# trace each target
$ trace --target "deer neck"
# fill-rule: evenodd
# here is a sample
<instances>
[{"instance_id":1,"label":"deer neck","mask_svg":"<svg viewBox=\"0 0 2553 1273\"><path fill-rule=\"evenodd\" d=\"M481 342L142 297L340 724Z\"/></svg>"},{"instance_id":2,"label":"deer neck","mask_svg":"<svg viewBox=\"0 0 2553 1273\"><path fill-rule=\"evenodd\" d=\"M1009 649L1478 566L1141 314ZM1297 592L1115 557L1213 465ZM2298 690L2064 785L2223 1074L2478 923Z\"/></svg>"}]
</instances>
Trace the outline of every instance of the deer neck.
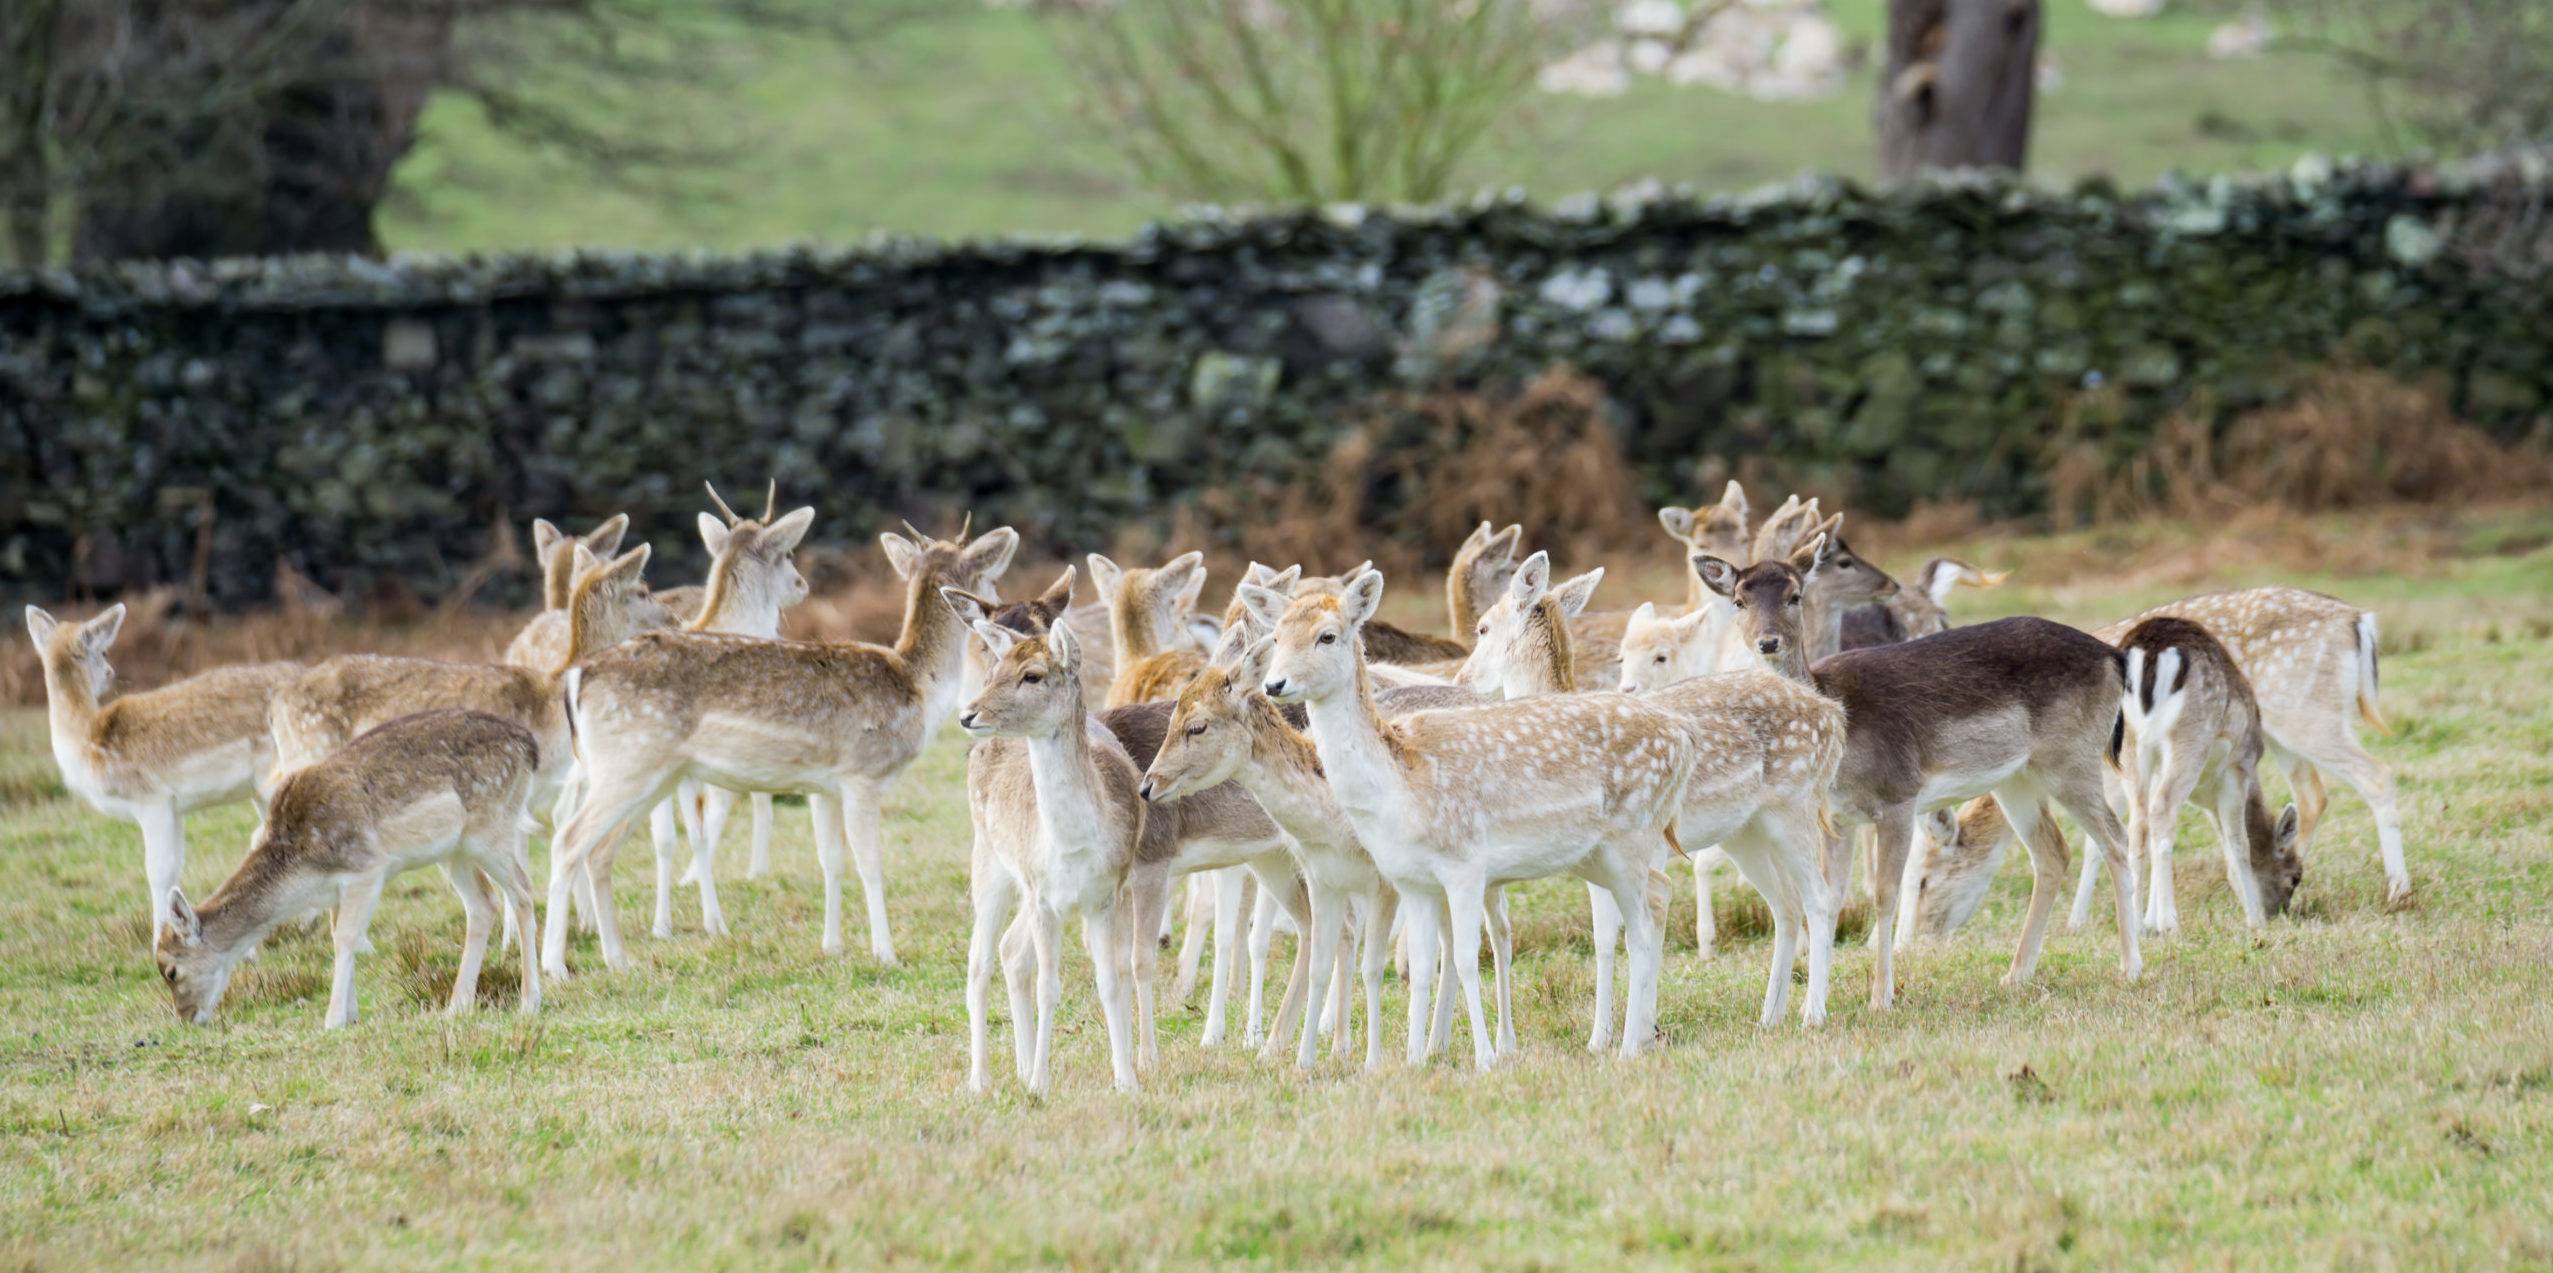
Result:
<instances>
[{"instance_id":1,"label":"deer neck","mask_svg":"<svg viewBox=\"0 0 2553 1273\"><path fill-rule=\"evenodd\" d=\"M1234 775L1236 782L1256 797L1272 819L1298 839L1335 837L1340 809L1331 791L1313 741L1294 729L1273 703L1259 697L1252 705L1251 748Z\"/></svg>"},{"instance_id":2,"label":"deer neck","mask_svg":"<svg viewBox=\"0 0 2553 1273\"><path fill-rule=\"evenodd\" d=\"M73 740L86 743L102 709L88 677L75 665L57 670L49 658L44 668L49 724L58 750L63 742Z\"/></svg>"},{"instance_id":3,"label":"deer neck","mask_svg":"<svg viewBox=\"0 0 2553 1273\"><path fill-rule=\"evenodd\" d=\"M1566 693L1575 689L1574 652L1567 622L1556 602L1546 599L1538 603L1534 621L1541 638L1536 642L1537 656L1532 669L1534 682L1529 692L1533 694Z\"/></svg>"},{"instance_id":4,"label":"deer neck","mask_svg":"<svg viewBox=\"0 0 2553 1273\"><path fill-rule=\"evenodd\" d=\"M1385 808L1404 792L1407 779L1377 711L1367 665L1354 643L1350 645L1355 671L1351 688L1305 702L1309 731L1321 766L1337 799L1345 809L1372 811Z\"/></svg>"},{"instance_id":5,"label":"deer neck","mask_svg":"<svg viewBox=\"0 0 2553 1273\"><path fill-rule=\"evenodd\" d=\"M331 901L326 881L295 869L261 844L197 910L205 946L225 962L234 961L288 919Z\"/></svg>"},{"instance_id":6,"label":"deer neck","mask_svg":"<svg viewBox=\"0 0 2553 1273\"><path fill-rule=\"evenodd\" d=\"M1068 697L1070 707L1061 725L1050 734L1026 738L1029 766L1036 795L1038 817L1054 847L1069 852L1104 844L1110 821L1090 744L1088 722L1077 677L1066 677L1063 691Z\"/></svg>"},{"instance_id":7,"label":"deer neck","mask_svg":"<svg viewBox=\"0 0 2553 1273\"><path fill-rule=\"evenodd\" d=\"M935 570L919 570L910 583L901 631L892 649L910 677L925 706L925 730L935 733L954 710L964 671L966 630L963 622L937 591L946 580Z\"/></svg>"},{"instance_id":8,"label":"deer neck","mask_svg":"<svg viewBox=\"0 0 2553 1273\"><path fill-rule=\"evenodd\" d=\"M701 609L685 630L694 632L730 634L774 639L779 635L779 610L763 589L747 587L743 581L741 562L735 558L723 558L714 563L705 585Z\"/></svg>"},{"instance_id":9,"label":"deer neck","mask_svg":"<svg viewBox=\"0 0 2553 1273\"><path fill-rule=\"evenodd\" d=\"M1122 671L1160 651L1150 616L1131 594L1131 589L1110 600L1109 609L1116 668Z\"/></svg>"},{"instance_id":10,"label":"deer neck","mask_svg":"<svg viewBox=\"0 0 2553 1273\"><path fill-rule=\"evenodd\" d=\"M1473 639L1480 616L1474 608L1466 583L1465 562L1458 560L1448 573L1446 587L1448 610L1454 638L1467 644Z\"/></svg>"},{"instance_id":11,"label":"deer neck","mask_svg":"<svg viewBox=\"0 0 2553 1273\"><path fill-rule=\"evenodd\" d=\"M1811 591L1803 600L1802 611L1801 646L1798 655L1804 677L1806 667L1840 650L1843 609Z\"/></svg>"}]
</instances>

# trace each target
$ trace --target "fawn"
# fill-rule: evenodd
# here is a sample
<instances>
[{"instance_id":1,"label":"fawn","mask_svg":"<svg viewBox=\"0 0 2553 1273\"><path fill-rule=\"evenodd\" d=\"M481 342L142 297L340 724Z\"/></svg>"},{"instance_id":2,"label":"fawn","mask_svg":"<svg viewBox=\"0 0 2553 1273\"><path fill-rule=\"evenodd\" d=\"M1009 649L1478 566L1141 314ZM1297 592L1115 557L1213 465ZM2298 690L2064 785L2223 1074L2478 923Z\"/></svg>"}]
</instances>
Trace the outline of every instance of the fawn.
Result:
<instances>
[{"instance_id":1,"label":"fawn","mask_svg":"<svg viewBox=\"0 0 2553 1273\"><path fill-rule=\"evenodd\" d=\"M237 962L278 925L313 908L336 904L334 976L323 1026L336 1029L356 1021L354 962L388 878L408 870L439 864L461 900L467 920L463 951L448 1010L457 1015L474 1007L477 980L500 903L524 936L521 1012L537 1012L540 986L528 861L529 806L541 757L538 740L519 723L480 712L444 709L403 716L370 730L278 783L241 865L197 908L173 886L167 900L174 918L155 943L155 959L179 1016L200 1025L210 1023Z\"/></svg>"}]
</instances>

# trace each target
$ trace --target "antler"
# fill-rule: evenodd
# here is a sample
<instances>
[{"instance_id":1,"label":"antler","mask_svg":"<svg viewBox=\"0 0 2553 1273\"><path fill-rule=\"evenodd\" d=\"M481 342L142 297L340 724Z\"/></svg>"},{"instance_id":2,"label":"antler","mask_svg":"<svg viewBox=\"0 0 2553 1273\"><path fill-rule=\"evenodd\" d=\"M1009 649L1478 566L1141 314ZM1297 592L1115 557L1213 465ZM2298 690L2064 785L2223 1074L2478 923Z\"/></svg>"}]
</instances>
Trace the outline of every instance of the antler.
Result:
<instances>
[{"instance_id":1,"label":"antler","mask_svg":"<svg viewBox=\"0 0 2553 1273\"><path fill-rule=\"evenodd\" d=\"M765 511L761 520L767 525L772 522L776 513L776 478L768 480Z\"/></svg>"},{"instance_id":2,"label":"antler","mask_svg":"<svg viewBox=\"0 0 2553 1273\"><path fill-rule=\"evenodd\" d=\"M704 481L704 486L710 498L732 529L744 521L731 509L715 490L714 484Z\"/></svg>"},{"instance_id":3,"label":"antler","mask_svg":"<svg viewBox=\"0 0 2553 1273\"><path fill-rule=\"evenodd\" d=\"M966 542L971 531L972 513L971 508L966 513L959 532L955 540L961 544Z\"/></svg>"}]
</instances>

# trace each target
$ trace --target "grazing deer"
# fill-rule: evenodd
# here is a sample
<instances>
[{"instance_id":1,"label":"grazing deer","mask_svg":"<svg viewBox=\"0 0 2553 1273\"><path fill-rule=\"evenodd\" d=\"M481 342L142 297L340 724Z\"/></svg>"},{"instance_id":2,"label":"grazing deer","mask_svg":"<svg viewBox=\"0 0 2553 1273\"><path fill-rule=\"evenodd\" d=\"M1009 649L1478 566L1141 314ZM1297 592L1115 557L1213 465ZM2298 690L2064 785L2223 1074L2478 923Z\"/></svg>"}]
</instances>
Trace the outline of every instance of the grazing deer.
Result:
<instances>
[{"instance_id":1,"label":"grazing deer","mask_svg":"<svg viewBox=\"0 0 2553 1273\"><path fill-rule=\"evenodd\" d=\"M1961 628L1914 641L1807 660L1809 615L1805 595L1836 549L1818 534L1790 555L1737 569L1724 561L1705 562L1704 579L1735 603L1749 632L1776 670L1841 703L1848 723L1846 750L1828 805L1839 823L1877 827L1875 963L1871 1003L1884 1009L1894 998L1893 953L1899 894L1917 817L1991 792L2032 852L2035 879L2031 907L2006 983L2025 983L2033 970L2067 862L2067 846L2051 820L2038 815L2050 797L2088 828L2116 872L2124 977L2140 976L2137 900L2128 874L2125 835L2103 794L2103 757L2117 752L2124 656L2086 634L2040 619L2020 618ZM1848 840L1830 836L1825 876L1832 889L1849 875Z\"/></svg>"},{"instance_id":2,"label":"grazing deer","mask_svg":"<svg viewBox=\"0 0 2553 1273\"><path fill-rule=\"evenodd\" d=\"M1003 969L1011 1001L1020 1075L1032 1093L1049 1090L1055 1013L1061 997L1062 928L1066 921L1080 919L1104 1018L1115 1087L1130 1092L1137 1088L1136 1007L1126 991L1147 989L1143 893L1162 888L1175 847L1170 820L1151 821L1137 792L1139 773L1111 733L1084 710L1076 641L1068 626L1056 625L1040 638L979 619L972 625L995 660L982 692L957 718L969 735L997 742L970 750L966 786L974 836L969 880L975 918L969 948L970 1088L990 1090L987 1048L989 986L997 961L1004 963L1001 932L1015 922L1025 926L1037 960L1033 1010L1025 980Z\"/></svg>"},{"instance_id":3,"label":"grazing deer","mask_svg":"<svg viewBox=\"0 0 2553 1273\"><path fill-rule=\"evenodd\" d=\"M1878 602L1849 610L1842 618L1840 649L1856 649L1899 642L1945 631L1951 626L1946 607L1952 590L1960 586L1992 588L2004 581L2009 572L1983 570L1951 558L1935 557L1925 563L1912 590L1899 589L1882 597Z\"/></svg>"},{"instance_id":4,"label":"grazing deer","mask_svg":"<svg viewBox=\"0 0 2553 1273\"><path fill-rule=\"evenodd\" d=\"M537 1012L540 988L528 861L529 806L541 757L538 740L517 722L474 711L436 710L401 717L366 732L318 762L279 781L242 864L197 909L173 886L167 899L174 921L156 937L155 958L179 1016L199 1025L210 1023L237 962L279 924L316 908L335 904L335 964L325 1028L343 1027L357 1020L354 961L387 880L407 870L438 864L461 899L467 919L463 951L448 1010L456 1015L471 1010L491 927L501 903L525 938L520 1011Z\"/></svg>"},{"instance_id":5,"label":"grazing deer","mask_svg":"<svg viewBox=\"0 0 2553 1273\"><path fill-rule=\"evenodd\" d=\"M2253 689L2268 754L2285 770L2298 809L2296 853L2304 857L2326 798L2321 772L2336 772L2363 794L2376 814L2389 905L2400 905L2409 895L2391 772L2365 751L2354 733L2352 716L2384 729L2376 694L2376 619L2373 613L2307 590L2273 586L2191 597L2103 627L2094 635L2114 641L2147 617L2174 616L2202 624L2221 644ZM2009 837L2008 827L1972 808L1952 824L1936 824L1926 862L1919 927L1925 936L1946 935L1965 923L1981 900ZM2096 877L2088 860L2069 920L2074 927L2087 922Z\"/></svg>"},{"instance_id":6,"label":"grazing deer","mask_svg":"<svg viewBox=\"0 0 2553 1273\"><path fill-rule=\"evenodd\" d=\"M2151 881L2144 915L2147 932L2169 932L2178 928L2171 867L2173 824L2182 805L2197 797L2216 821L2233 888L2253 930L2285 910L2303 871L2294 847L2298 815L2292 804L2273 824L2257 775L2265 744L2250 684L2226 650L2199 624L2169 615L2140 620L2118 643L2126 653L2127 690L2122 704L2128 736L2121 767L2131 793L2129 827L2135 862L2145 863Z\"/></svg>"},{"instance_id":7,"label":"grazing deer","mask_svg":"<svg viewBox=\"0 0 2553 1273\"><path fill-rule=\"evenodd\" d=\"M535 556L543 575L543 609L512 639L500 661L520 667L553 668L561 665L567 642L566 610L577 573L575 549L581 545L597 560L607 560L617 553L629 523L627 514L617 514L583 537L569 536L543 518L533 522Z\"/></svg>"},{"instance_id":8,"label":"grazing deer","mask_svg":"<svg viewBox=\"0 0 2553 1273\"><path fill-rule=\"evenodd\" d=\"M266 719L273 695L303 671L296 663L270 663L213 670L163 688L104 701L114 674L106 656L128 612L121 603L82 623L65 623L31 605L24 615L43 672L53 753L67 789L102 814L136 823L142 834L145 877L154 935L169 923L168 897L184 872L184 814L239 799L260 799L270 783L277 756Z\"/></svg>"},{"instance_id":9,"label":"grazing deer","mask_svg":"<svg viewBox=\"0 0 2553 1273\"><path fill-rule=\"evenodd\" d=\"M1183 640L1187 614L1191 613L1206 579L1202 552L1190 551L1155 569L1123 568L1099 553L1089 554L1088 561L1097 590L1107 609L1113 640L1115 672L1104 704L1110 707L1171 697L1203 664L1204 658Z\"/></svg>"},{"instance_id":10,"label":"grazing deer","mask_svg":"<svg viewBox=\"0 0 2553 1273\"><path fill-rule=\"evenodd\" d=\"M1304 701L1317 755L1350 825L1381 871L1412 905L1406 906L1413 970L1431 967L1436 959L1438 898L1448 916L1453 960L1471 1021L1476 1063L1486 1069L1494 1055L1479 996L1479 947L1488 887L1567 871L1626 898L1633 978L1622 1050L1635 1053L1652 1040L1660 945L1644 899L1649 867L1664 843L1692 757L1689 737L1674 719L1620 695L1560 695L1419 714L1388 723L1379 715L1357 632L1381 604L1384 576L1368 570L1339 597L1297 597L1276 628L1264 690L1272 699ZM1424 1059L1427 1040L1427 978L1413 977L1407 1056L1414 1066Z\"/></svg>"},{"instance_id":11,"label":"grazing deer","mask_svg":"<svg viewBox=\"0 0 2553 1273\"><path fill-rule=\"evenodd\" d=\"M615 843L631 818L691 778L736 791L801 792L809 797L826 893L824 951L842 950L841 881L846 835L866 895L872 952L882 964L897 964L888 928L878 839L883 790L911 765L954 708L964 664L966 627L939 592L945 586L983 592L1007 567L1019 541L1005 526L968 542L883 534L879 541L908 588L901 634L892 648L861 643L798 643L707 633L650 633L603 652L567 676L567 714L574 721L586 778L585 796L556 839L551 890L553 913L563 904L568 871ZM628 961L607 905L600 925L605 963L616 970ZM565 977L565 929L553 923L545 935L544 968Z\"/></svg>"}]
</instances>

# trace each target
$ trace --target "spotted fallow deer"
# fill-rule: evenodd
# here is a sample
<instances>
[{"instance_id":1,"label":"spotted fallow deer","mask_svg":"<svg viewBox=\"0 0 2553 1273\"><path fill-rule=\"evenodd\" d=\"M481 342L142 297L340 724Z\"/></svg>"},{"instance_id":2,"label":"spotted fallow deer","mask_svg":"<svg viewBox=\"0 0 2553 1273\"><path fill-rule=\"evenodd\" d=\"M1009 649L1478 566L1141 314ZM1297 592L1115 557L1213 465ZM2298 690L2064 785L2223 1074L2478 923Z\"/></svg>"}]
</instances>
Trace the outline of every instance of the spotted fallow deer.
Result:
<instances>
[{"instance_id":1,"label":"spotted fallow deer","mask_svg":"<svg viewBox=\"0 0 2553 1273\"><path fill-rule=\"evenodd\" d=\"M241 799L261 800L271 781L276 756L266 717L274 694L303 670L296 664L278 662L213 670L160 689L105 699L114 674L106 656L128 612L121 603L84 622L66 623L31 605L24 614L43 671L53 752L66 788L100 813L136 823L140 829L153 934L168 926L168 897L183 873L185 855L184 814Z\"/></svg>"},{"instance_id":2,"label":"spotted fallow deer","mask_svg":"<svg viewBox=\"0 0 2553 1273\"><path fill-rule=\"evenodd\" d=\"M1240 787L1224 783L1155 810L1151 817L1169 827L1170 850L1162 865L1169 877L1235 872L1256 880L1263 894L1276 900L1305 927L1311 918L1292 852L1282 832ZM1159 699L1105 710L1095 716L1138 769L1148 764L1160 749L1172 704ZM1215 968L1201 1044L1218 1047L1227 1035L1232 961L1228 938L1237 924L1227 924L1217 936ZM1248 1004L1243 1030L1244 1046L1261 1048L1268 942L1261 933L1251 941ZM1018 636L1052 637L1051 626L998 622L998 603L952 588L943 591L951 606L971 624L990 623ZM1310 951L1300 946L1279 1011L1276 1030L1265 1039L1268 1050L1291 1027L1308 991ZM1138 1036L1147 1065L1154 1054L1151 969L1154 946L1143 947L1144 974L1137 988ZM1001 661L991 643L971 642L970 658L980 651L989 662L983 683L989 687ZM1158 932L1159 914L1149 904L1136 914ZM1070 567L1049 592L1071 593ZM1082 647L1074 641L1075 663Z\"/></svg>"},{"instance_id":3,"label":"spotted fallow deer","mask_svg":"<svg viewBox=\"0 0 2553 1273\"><path fill-rule=\"evenodd\" d=\"M1264 691L1273 699L1304 701L1317 756L1352 829L1403 898L1410 931L1412 968L1433 967L1438 939L1437 898L1448 913L1453 959L1471 1024L1476 1064L1486 1068L1495 1058L1480 996L1479 956L1486 892L1492 885L1568 872L1605 886L1624 900L1633 955L1623 1052L1639 1052L1652 1039L1661 935L1644 901L1649 867L1663 847L1693 755L1690 736L1673 717L1619 695L1558 695L1415 715L1389 723L1379 716L1357 631L1379 608L1385 579L1368 570L1337 597L1299 597L1286 610L1275 632ZM1426 977L1413 978L1407 1056L1414 1066L1424 1059L1428 1033Z\"/></svg>"},{"instance_id":4,"label":"spotted fallow deer","mask_svg":"<svg viewBox=\"0 0 2553 1273\"><path fill-rule=\"evenodd\" d=\"M397 873L438 864L461 899L468 923L449 1008L454 1015L470 1010L496 910L502 904L525 939L520 1011L535 1013L541 996L526 842L532 825L528 808L540 759L539 742L518 723L478 712L438 709L401 717L363 734L316 763L279 781L244 860L198 909L173 887L167 899L174 919L155 942L155 958L179 1016L200 1025L210 1023L237 962L279 924L316 908L335 905L335 967L324 1027L339 1028L356 1021L354 961L387 880Z\"/></svg>"},{"instance_id":5,"label":"spotted fallow deer","mask_svg":"<svg viewBox=\"0 0 2553 1273\"><path fill-rule=\"evenodd\" d=\"M535 557L543 573L543 609L511 640L500 661L515 666L544 669L561 667L567 644L567 606L578 570L575 549L581 545L598 561L614 557L629 525L627 514L616 514L582 537L567 535L545 519L536 519L533 525Z\"/></svg>"},{"instance_id":6,"label":"spotted fallow deer","mask_svg":"<svg viewBox=\"0 0 2553 1273\"><path fill-rule=\"evenodd\" d=\"M2095 635L2114 642L2147 617L2174 616L2201 623L2223 646L2252 687L2269 756L2284 769L2298 809L2296 853L2305 856L2327 796L2320 774L2333 771L2364 794L2375 813L2390 905L2399 905L2410 893L2390 770L2367 753L2355 734L2353 716L2384 729L2377 698L2377 622L2375 614L2326 595L2289 587L2273 586L2197 596L2096 629ZM1946 936L1965 923L1981 902L2010 837L2009 828L1988 811L1970 808L1955 821L1936 819L1929 832L1918 930L1923 937ZM2069 922L2078 927L2088 921L2094 876L2088 860Z\"/></svg>"},{"instance_id":7,"label":"spotted fallow deer","mask_svg":"<svg viewBox=\"0 0 2553 1273\"><path fill-rule=\"evenodd\" d=\"M988 998L995 964L1013 965L1002 949L1004 929L1024 925L1036 962L1033 1007L1026 978L1002 968L1011 1003L1020 1077L1033 1093L1050 1087L1055 1012L1060 1002L1063 925L1080 920L1105 1023L1114 1083L1121 1092L1137 1089L1137 997L1146 989L1145 893L1165 889L1169 861L1176 851L1169 819L1151 820L1137 792L1138 770L1109 731L1084 710L1076 640L1062 624L1038 638L980 619L973 626L995 660L982 691L958 716L962 729L991 745L979 744L968 755L967 792L974 837L969 881L975 918L969 948L967 998L970 1023L970 1088L989 1091Z\"/></svg>"},{"instance_id":8,"label":"spotted fallow deer","mask_svg":"<svg viewBox=\"0 0 2553 1273\"><path fill-rule=\"evenodd\" d=\"M1815 536L1793 554L1738 570L1723 561L1705 572L1706 581L1731 598L1774 669L1841 703L1848 724L1846 750L1828 805L1839 823L1877 827L1875 965L1870 1002L1884 1008L1894 1001L1894 931L1915 821L1923 815L1991 792L2030 849L2035 873L2031 908L2006 983L2023 984L2032 973L2067 865L2066 842L2040 809L2051 798L2087 827L2117 875L2115 894L2121 925L2121 974L2131 980L2140 975L2138 902L2128 873L2126 836L2103 793L2104 756L2117 753L2125 679L2121 652L2085 634L2038 618L2019 618L1955 629L1923 639L1807 661L1805 594L1831 551L1823 536ZM1849 840L1830 835L1825 875L1831 889L1849 877Z\"/></svg>"},{"instance_id":9,"label":"spotted fallow deer","mask_svg":"<svg viewBox=\"0 0 2553 1273\"><path fill-rule=\"evenodd\" d=\"M1831 784L1845 738L1841 707L1801 686L1757 669L1625 689L1685 722L1693 735L1696 768L1687 778L1675 829L1679 846L1688 833L1716 847L1711 851L1735 863L1771 904L1775 915L1777 963L1767 987L1764 1024L1775 1025L1786 1007L1790 970L1805 938L1811 976L1802 1019L1810 1026L1824 1022L1836 906L1820 872L1824 790ZM1593 586L1588 575L1543 594L1549 567L1539 552L1520 569L1510 593L1488 617L1474 655L1474 675L1502 686L1511 700L1566 688L1556 671L1565 661L1566 625L1559 617L1573 602L1556 596L1574 585ZM1589 1050L1602 1050L1610 1041L1614 946L1623 922L1613 894L1590 887L1599 998ZM1652 869L1647 900L1655 922L1663 923L1667 885L1662 858ZM1707 870L1696 869L1701 902L1708 906Z\"/></svg>"},{"instance_id":10,"label":"spotted fallow deer","mask_svg":"<svg viewBox=\"0 0 2553 1273\"><path fill-rule=\"evenodd\" d=\"M632 817L671 793L686 777L738 791L796 792L808 795L825 883L825 952L842 951L841 881L846 835L867 902L872 954L889 967L897 963L888 929L879 842L882 791L912 764L955 707L965 659L966 626L939 591L947 586L983 593L1007 567L1019 541L1005 526L966 543L882 534L881 545L908 588L901 634L892 647L860 643L801 643L707 633L649 633L607 650L567 676L567 701L586 775L585 796L557 838L550 906L560 908L569 870L617 839ZM553 923L545 934L544 969L565 977L565 929ZM629 962L607 907L601 927L604 962L617 970Z\"/></svg>"}]
</instances>

